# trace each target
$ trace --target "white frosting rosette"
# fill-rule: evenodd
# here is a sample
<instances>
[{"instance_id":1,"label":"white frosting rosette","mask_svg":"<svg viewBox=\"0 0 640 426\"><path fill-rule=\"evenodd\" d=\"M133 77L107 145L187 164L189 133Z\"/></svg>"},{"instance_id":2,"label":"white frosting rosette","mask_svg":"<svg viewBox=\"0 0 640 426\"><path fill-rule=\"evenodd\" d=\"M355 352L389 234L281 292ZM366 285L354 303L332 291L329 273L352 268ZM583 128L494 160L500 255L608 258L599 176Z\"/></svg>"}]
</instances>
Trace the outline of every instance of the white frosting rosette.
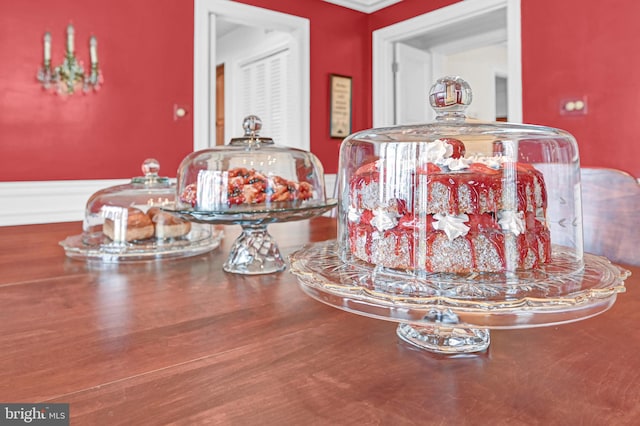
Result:
<instances>
[{"instance_id":1,"label":"white frosting rosette","mask_svg":"<svg viewBox=\"0 0 640 426\"><path fill-rule=\"evenodd\" d=\"M431 224L435 230L440 230L444 231L450 241L451 241L460 236L466 236L470 229L471 228L464 224L470 220L467 214L453 215L443 215L438 213L433 216L434 220Z\"/></svg>"}]
</instances>

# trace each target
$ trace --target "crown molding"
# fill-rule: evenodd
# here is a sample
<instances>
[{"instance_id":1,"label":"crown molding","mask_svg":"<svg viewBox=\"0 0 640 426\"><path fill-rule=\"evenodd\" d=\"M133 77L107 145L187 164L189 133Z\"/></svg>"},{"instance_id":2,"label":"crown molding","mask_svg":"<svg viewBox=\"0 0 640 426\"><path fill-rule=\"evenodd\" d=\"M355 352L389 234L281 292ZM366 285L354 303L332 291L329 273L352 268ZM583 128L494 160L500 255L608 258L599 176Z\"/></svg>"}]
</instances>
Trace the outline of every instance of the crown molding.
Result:
<instances>
[{"instance_id":1,"label":"crown molding","mask_svg":"<svg viewBox=\"0 0 640 426\"><path fill-rule=\"evenodd\" d=\"M323 0L326 2L338 5L355 10L365 13L369 14L377 11L393 4L394 4L399 2L403 0Z\"/></svg>"}]
</instances>

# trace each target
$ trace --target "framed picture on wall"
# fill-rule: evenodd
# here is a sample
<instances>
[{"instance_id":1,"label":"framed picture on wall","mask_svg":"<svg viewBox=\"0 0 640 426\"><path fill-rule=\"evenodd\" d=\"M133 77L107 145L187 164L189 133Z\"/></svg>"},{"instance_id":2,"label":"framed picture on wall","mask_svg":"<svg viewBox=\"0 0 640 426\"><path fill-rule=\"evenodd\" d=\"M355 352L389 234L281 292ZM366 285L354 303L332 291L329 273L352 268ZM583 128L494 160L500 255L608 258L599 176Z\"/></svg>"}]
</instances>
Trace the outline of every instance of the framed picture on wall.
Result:
<instances>
[{"instance_id":1,"label":"framed picture on wall","mask_svg":"<svg viewBox=\"0 0 640 426\"><path fill-rule=\"evenodd\" d=\"M344 138L351 133L352 119L352 78L347 76L332 74L330 76L330 137L335 138Z\"/></svg>"}]
</instances>

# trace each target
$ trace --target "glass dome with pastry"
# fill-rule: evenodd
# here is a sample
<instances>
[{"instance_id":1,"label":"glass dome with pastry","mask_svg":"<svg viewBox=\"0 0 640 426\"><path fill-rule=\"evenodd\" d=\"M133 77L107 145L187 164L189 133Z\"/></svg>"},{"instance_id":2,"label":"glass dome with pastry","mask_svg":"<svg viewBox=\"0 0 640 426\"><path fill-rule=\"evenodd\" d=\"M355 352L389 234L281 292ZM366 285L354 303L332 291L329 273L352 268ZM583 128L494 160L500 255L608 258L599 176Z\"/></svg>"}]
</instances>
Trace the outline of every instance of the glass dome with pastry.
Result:
<instances>
[{"instance_id":1,"label":"glass dome with pastry","mask_svg":"<svg viewBox=\"0 0 640 426\"><path fill-rule=\"evenodd\" d=\"M247 116L243 122L244 136L231 139L230 144L194 152L185 158L179 168L177 181L180 207L192 209L196 212L222 212L235 213L303 208L311 205L324 204L325 200L324 174L322 165L314 155L307 151L275 145L273 139L258 135L263 125L258 116Z\"/></svg>"},{"instance_id":2,"label":"glass dome with pastry","mask_svg":"<svg viewBox=\"0 0 640 426\"><path fill-rule=\"evenodd\" d=\"M305 150L276 145L272 139L259 134L263 123L256 115L249 115L243 121L244 136L231 139L230 144L197 151L185 157L178 170L177 183L177 206L174 212L193 222L215 224L240 224L243 232L233 245L229 258L224 265L224 271L242 274L264 274L283 270L286 266L276 243L266 230L269 223L307 219L321 214L335 206L337 201L326 198L323 166L316 156Z\"/></svg>"},{"instance_id":3,"label":"glass dome with pastry","mask_svg":"<svg viewBox=\"0 0 640 426\"><path fill-rule=\"evenodd\" d=\"M208 225L194 224L176 215L162 209L175 206L176 185L168 178L157 175L161 165L154 159L146 159L142 165L143 176L133 178L130 183L102 189L91 196L86 203L82 234L69 237L60 243L69 257L88 260L98 260L104 262L115 262L149 260L193 256L215 249L219 244L223 235L221 231Z\"/></svg>"},{"instance_id":4,"label":"glass dome with pastry","mask_svg":"<svg viewBox=\"0 0 640 426\"><path fill-rule=\"evenodd\" d=\"M469 84L459 77L446 77L435 82L428 98L438 117L434 123L365 130L345 138L340 149L338 227L337 241L315 244L292 255L292 271L298 275L303 289L312 296L341 309L400 322L397 333L402 339L421 347L443 353L471 352L484 349L489 345L489 328L529 327L573 321L601 313L612 305L627 273L603 258L583 253L579 149L572 134L549 127L497 122L482 122L466 118L465 110L473 98Z\"/></svg>"}]
</instances>

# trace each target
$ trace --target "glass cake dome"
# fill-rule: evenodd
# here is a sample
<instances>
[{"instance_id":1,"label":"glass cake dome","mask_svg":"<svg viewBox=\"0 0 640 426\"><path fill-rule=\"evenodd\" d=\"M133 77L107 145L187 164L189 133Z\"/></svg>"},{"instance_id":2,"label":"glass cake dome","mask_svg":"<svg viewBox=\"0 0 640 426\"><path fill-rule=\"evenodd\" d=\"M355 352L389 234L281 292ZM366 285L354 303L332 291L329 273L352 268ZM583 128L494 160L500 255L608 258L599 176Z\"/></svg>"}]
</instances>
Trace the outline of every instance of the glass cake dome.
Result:
<instances>
[{"instance_id":1,"label":"glass cake dome","mask_svg":"<svg viewBox=\"0 0 640 426\"><path fill-rule=\"evenodd\" d=\"M275 145L273 139L259 135L262 125L261 119L253 114L245 118L243 122L244 136L231 139L229 145L219 146L194 152L186 157L179 166L177 180L178 206L201 212L224 211L238 211L300 207L311 204L324 203L325 199L324 174L322 164L312 153L299 149Z\"/></svg>"},{"instance_id":2,"label":"glass cake dome","mask_svg":"<svg viewBox=\"0 0 640 426\"><path fill-rule=\"evenodd\" d=\"M346 261L354 257L374 265L418 273L442 272L447 273L519 272L540 268L558 256L575 269L582 269L583 253L580 190L580 167L577 143L573 136L564 131L547 127L495 122L490 123L468 120L463 113L473 98L469 85L459 77L447 77L437 81L429 95L429 100L437 115L436 123L367 130L349 136L341 145L339 175L339 236L340 256Z\"/></svg>"},{"instance_id":3,"label":"glass cake dome","mask_svg":"<svg viewBox=\"0 0 640 426\"><path fill-rule=\"evenodd\" d=\"M305 150L276 145L271 138L260 136L262 121L256 115L250 115L243 120L244 136L231 139L228 145L214 147L194 152L185 157L178 169L177 182L177 206L175 212L188 220L198 223L221 224L238 224L242 226L242 233L234 243L229 257L223 266L224 271L242 274L265 274L283 270L286 266L275 241L267 231L267 225L276 222L284 222L312 218L336 206L336 201L326 198L323 166L316 156Z\"/></svg>"},{"instance_id":4,"label":"glass cake dome","mask_svg":"<svg viewBox=\"0 0 640 426\"><path fill-rule=\"evenodd\" d=\"M340 148L338 182L338 232L336 240L310 244L290 255L291 269L308 295L334 307L367 316L398 322L397 335L406 342L430 351L447 354L463 354L488 349L490 329L523 328L565 323L591 317L610 309L630 272L611 263L608 259L584 252L579 151L575 138L565 131L548 127L500 122L481 122L465 117L465 110L473 98L469 84L459 77L443 77L432 86L428 100L438 115L434 123L364 130L346 137Z\"/></svg>"},{"instance_id":5,"label":"glass cake dome","mask_svg":"<svg viewBox=\"0 0 640 426\"><path fill-rule=\"evenodd\" d=\"M129 183L105 188L93 194L86 202L82 234L69 237L60 243L69 257L107 262L135 261L192 256L212 250L218 246L222 237L222 232L209 225L194 224L162 209L175 207L176 184L168 178L157 175L161 166L157 160L150 158L144 161L141 168L144 175L132 178Z\"/></svg>"}]
</instances>

